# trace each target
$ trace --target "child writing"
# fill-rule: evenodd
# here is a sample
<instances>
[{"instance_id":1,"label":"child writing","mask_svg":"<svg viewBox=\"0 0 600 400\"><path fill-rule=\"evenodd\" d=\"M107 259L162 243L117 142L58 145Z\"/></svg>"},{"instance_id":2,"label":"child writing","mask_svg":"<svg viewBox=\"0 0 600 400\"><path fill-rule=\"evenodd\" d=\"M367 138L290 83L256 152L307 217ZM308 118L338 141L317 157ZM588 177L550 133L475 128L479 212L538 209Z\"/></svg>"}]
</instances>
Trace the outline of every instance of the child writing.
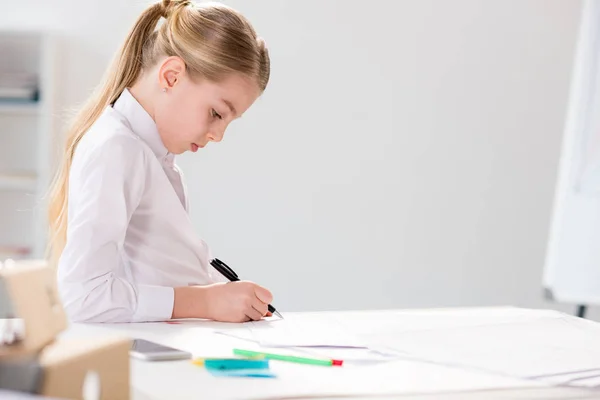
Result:
<instances>
[{"instance_id":1,"label":"child writing","mask_svg":"<svg viewBox=\"0 0 600 400\"><path fill-rule=\"evenodd\" d=\"M188 201L182 173L174 162L174 155L188 151L195 152L209 143L221 141L228 125L246 111L266 88L270 71L269 52L248 21L235 10L220 4L196 4L183 0L164 0L149 7L137 20L98 91L78 114L67 137L65 154L51 191L49 213L52 256L58 266L58 286L63 304L71 320L91 322L141 322L193 317L235 322L257 320L268 314L267 305L273 300L269 290L250 282L226 282L209 264L209 250L205 242L196 236L188 215Z\"/></svg>"}]
</instances>

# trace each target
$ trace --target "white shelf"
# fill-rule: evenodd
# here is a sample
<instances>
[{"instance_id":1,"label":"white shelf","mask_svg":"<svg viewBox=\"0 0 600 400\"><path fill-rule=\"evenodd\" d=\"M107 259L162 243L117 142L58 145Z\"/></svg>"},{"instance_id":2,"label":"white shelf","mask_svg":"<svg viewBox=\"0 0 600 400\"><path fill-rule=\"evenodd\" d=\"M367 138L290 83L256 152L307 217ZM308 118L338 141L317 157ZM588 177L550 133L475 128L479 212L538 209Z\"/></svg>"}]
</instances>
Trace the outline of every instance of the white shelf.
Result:
<instances>
[{"instance_id":1,"label":"white shelf","mask_svg":"<svg viewBox=\"0 0 600 400\"><path fill-rule=\"evenodd\" d=\"M0 190L12 190L35 191L37 184L37 180L35 176L31 175L14 175L0 174Z\"/></svg>"},{"instance_id":2,"label":"white shelf","mask_svg":"<svg viewBox=\"0 0 600 400\"><path fill-rule=\"evenodd\" d=\"M54 130L55 88L58 76L56 66L55 42L52 34L41 32L4 31L0 29L0 47L2 51L0 58L0 71L7 83L7 74L15 73L35 76L39 93L39 100L8 99L7 90L0 100L0 177L0 258L8 254L17 257L43 257L47 244L48 225L45 210L45 191L49 186L54 165L53 151L56 138ZM29 248L28 255L16 248L2 249L3 246L24 245ZM19 87L19 79L15 78L13 82Z\"/></svg>"},{"instance_id":3,"label":"white shelf","mask_svg":"<svg viewBox=\"0 0 600 400\"><path fill-rule=\"evenodd\" d=\"M15 102L4 102L0 101L0 115L5 114L31 115L35 115L39 113L41 109L41 103L37 102L25 102L21 103Z\"/></svg>"}]
</instances>

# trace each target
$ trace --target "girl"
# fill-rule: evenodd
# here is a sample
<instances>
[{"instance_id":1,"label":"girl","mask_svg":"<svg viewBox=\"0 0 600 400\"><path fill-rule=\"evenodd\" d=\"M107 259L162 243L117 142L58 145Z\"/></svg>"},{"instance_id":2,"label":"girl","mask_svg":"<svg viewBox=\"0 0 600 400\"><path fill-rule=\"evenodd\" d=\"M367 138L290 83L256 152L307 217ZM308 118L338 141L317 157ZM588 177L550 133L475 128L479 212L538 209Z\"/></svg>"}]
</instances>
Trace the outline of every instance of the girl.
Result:
<instances>
[{"instance_id":1,"label":"girl","mask_svg":"<svg viewBox=\"0 0 600 400\"><path fill-rule=\"evenodd\" d=\"M263 41L244 17L232 9L220 4L196 5L186 0L163 0L144 11L135 24L97 93L77 116L67 139L65 156L52 188L49 213L51 233L52 256L58 264L58 286L65 309L73 321L102 322L139 322L194 317L234 322L257 320L268 314L267 306L273 298L269 291L251 282L226 282L209 264L209 250L205 242L196 236L187 214L188 202L182 174L174 162L174 155L188 151L195 152L209 143L221 141L229 123L243 114L266 88L270 71L269 55Z\"/></svg>"}]
</instances>

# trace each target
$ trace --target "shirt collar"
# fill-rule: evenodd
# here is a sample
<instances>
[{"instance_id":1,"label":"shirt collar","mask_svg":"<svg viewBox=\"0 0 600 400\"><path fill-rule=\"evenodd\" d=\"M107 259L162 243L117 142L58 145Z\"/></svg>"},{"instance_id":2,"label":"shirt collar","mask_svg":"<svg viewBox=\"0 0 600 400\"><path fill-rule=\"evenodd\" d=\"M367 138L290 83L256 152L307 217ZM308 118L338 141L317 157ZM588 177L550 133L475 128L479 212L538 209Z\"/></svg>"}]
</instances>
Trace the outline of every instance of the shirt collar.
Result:
<instances>
[{"instance_id":1,"label":"shirt collar","mask_svg":"<svg viewBox=\"0 0 600 400\"><path fill-rule=\"evenodd\" d=\"M126 118L133 132L146 142L155 154L157 158L168 158L172 159L173 155L169 153L167 149L164 145L158 131L155 122L149 114L133 96L126 87L113 106L114 109Z\"/></svg>"}]
</instances>

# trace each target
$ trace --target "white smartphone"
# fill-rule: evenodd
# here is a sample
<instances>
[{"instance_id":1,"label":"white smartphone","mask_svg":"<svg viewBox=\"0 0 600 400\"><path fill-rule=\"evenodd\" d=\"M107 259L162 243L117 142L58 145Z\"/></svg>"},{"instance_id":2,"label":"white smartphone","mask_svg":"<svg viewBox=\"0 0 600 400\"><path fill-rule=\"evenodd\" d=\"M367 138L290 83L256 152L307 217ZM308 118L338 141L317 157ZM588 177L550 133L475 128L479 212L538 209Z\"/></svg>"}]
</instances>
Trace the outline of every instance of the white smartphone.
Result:
<instances>
[{"instance_id":1,"label":"white smartphone","mask_svg":"<svg viewBox=\"0 0 600 400\"><path fill-rule=\"evenodd\" d=\"M191 353L142 339L134 339L130 351L130 356L140 359L148 361L179 360L189 359L192 357Z\"/></svg>"}]
</instances>

